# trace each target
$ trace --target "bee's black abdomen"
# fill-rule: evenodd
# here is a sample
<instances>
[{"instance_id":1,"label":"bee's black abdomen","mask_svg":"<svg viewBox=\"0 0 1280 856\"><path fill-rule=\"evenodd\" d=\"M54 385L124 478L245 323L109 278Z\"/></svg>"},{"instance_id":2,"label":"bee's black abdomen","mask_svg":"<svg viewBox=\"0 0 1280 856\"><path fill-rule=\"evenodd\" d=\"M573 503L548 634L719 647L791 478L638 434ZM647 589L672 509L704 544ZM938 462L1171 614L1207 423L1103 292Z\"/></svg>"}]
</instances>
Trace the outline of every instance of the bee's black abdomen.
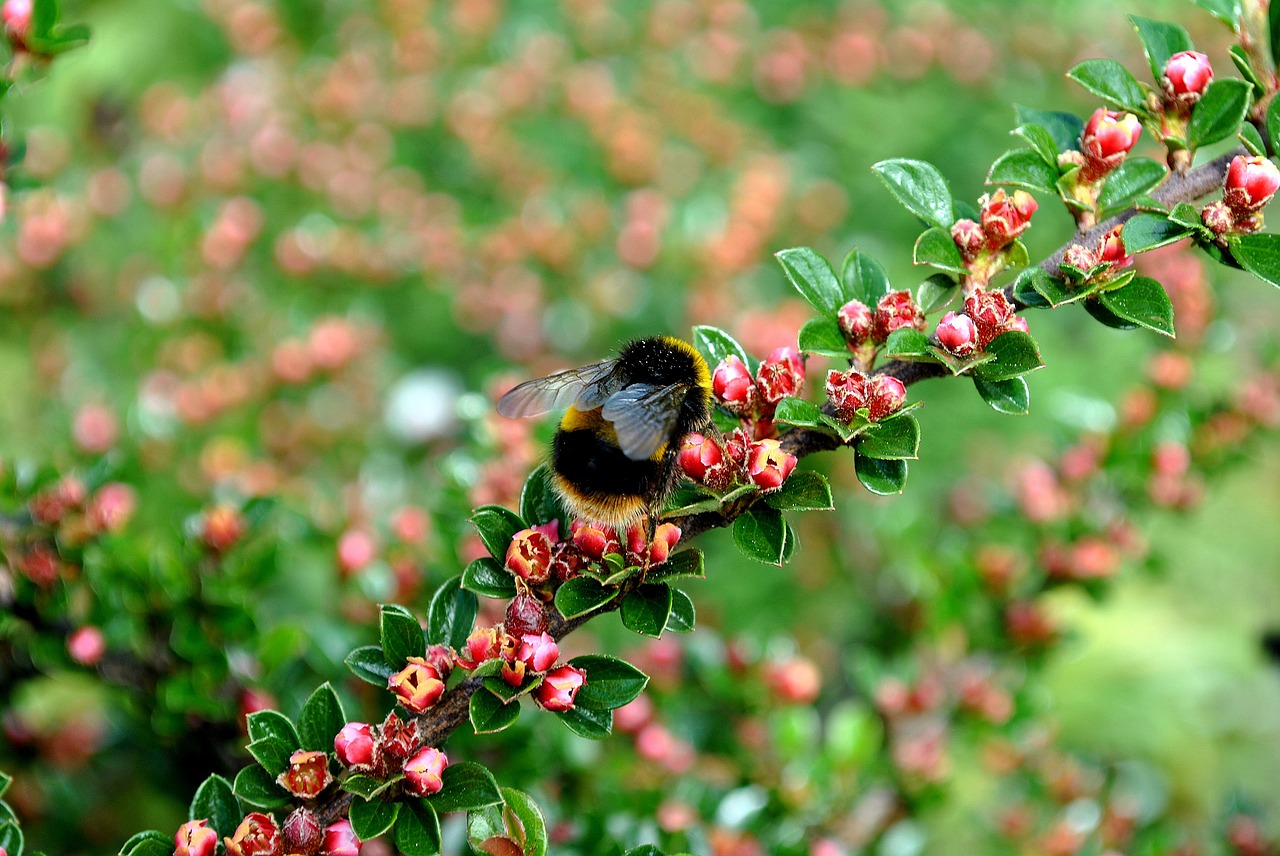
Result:
<instances>
[{"instance_id":1,"label":"bee's black abdomen","mask_svg":"<svg viewBox=\"0 0 1280 856\"><path fill-rule=\"evenodd\" d=\"M562 430L556 434L553 446L552 465L554 471L581 493L591 495L630 495L644 497L651 495L656 488L661 471L660 463L653 460L633 460L627 457L619 447L590 430Z\"/></svg>"}]
</instances>

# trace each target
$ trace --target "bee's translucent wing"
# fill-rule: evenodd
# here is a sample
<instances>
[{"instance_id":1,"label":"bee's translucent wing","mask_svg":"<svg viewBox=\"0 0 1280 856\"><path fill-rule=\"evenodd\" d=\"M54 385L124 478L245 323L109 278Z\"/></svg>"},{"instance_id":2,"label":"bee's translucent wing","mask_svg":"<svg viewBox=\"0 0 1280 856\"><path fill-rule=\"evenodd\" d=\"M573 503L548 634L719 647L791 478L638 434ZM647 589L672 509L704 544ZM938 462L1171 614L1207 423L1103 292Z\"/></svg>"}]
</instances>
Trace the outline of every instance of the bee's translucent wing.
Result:
<instances>
[{"instance_id":1,"label":"bee's translucent wing","mask_svg":"<svg viewBox=\"0 0 1280 856\"><path fill-rule=\"evenodd\" d=\"M564 409L572 405L580 409L594 409L622 386L617 374L617 360L607 360L528 381L517 386L502 396L495 407L501 415L512 418L537 416L553 410Z\"/></svg>"},{"instance_id":2,"label":"bee's translucent wing","mask_svg":"<svg viewBox=\"0 0 1280 856\"><path fill-rule=\"evenodd\" d=\"M611 395L603 404L602 415L614 426L619 446L627 457L633 460L644 460L653 456L670 437L689 387L684 382L660 387L652 384L632 384Z\"/></svg>"}]
</instances>

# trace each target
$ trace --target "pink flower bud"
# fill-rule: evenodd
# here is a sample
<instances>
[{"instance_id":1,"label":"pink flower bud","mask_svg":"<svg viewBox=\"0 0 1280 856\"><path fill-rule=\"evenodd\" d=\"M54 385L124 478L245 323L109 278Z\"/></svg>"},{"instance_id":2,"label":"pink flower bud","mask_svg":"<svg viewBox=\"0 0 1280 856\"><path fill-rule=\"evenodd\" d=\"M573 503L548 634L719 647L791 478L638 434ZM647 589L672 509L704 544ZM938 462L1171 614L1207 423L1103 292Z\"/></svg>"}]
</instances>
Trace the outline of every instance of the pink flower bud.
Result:
<instances>
[{"instance_id":1,"label":"pink flower bud","mask_svg":"<svg viewBox=\"0 0 1280 856\"><path fill-rule=\"evenodd\" d=\"M523 662L534 672L540 672L545 671L551 667L559 657L559 651L556 641L546 632L536 635L527 635L523 637L516 654L517 659Z\"/></svg>"},{"instance_id":2,"label":"pink flower bud","mask_svg":"<svg viewBox=\"0 0 1280 856\"><path fill-rule=\"evenodd\" d=\"M361 843L360 839L356 836L348 820L342 819L325 828L322 856L358 856Z\"/></svg>"},{"instance_id":3,"label":"pink flower bud","mask_svg":"<svg viewBox=\"0 0 1280 856\"><path fill-rule=\"evenodd\" d=\"M409 657L407 666L389 678L387 688L397 695L397 700L405 709L420 714L435 704L443 693L445 686L438 672L421 657Z\"/></svg>"},{"instance_id":4,"label":"pink flower bud","mask_svg":"<svg viewBox=\"0 0 1280 856\"><path fill-rule=\"evenodd\" d=\"M324 832L319 820L314 813L301 806L288 815L282 826L283 849L285 854L315 854L323 842Z\"/></svg>"},{"instance_id":5,"label":"pink flower bud","mask_svg":"<svg viewBox=\"0 0 1280 856\"><path fill-rule=\"evenodd\" d=\"M1202 223L1215 234L1220 235L1235 230L1235 217L1230 207L1224 201L1216 201L1206 204L1201 213Z\"/></svg>"},{"instance_id":6,"label":"pink flower bud","mask_svg":"<svg viewBox=\"0 0 1280 856\"><path fill-rule=\"evenodd\" d=\"M621 546L618 542L616 536L602 528L575 520L572 527L574 545L587 557L598 562L606 555L621 552Z\"/></svg>"},{"instance_id":7,"label":"pink flower bud","mask_svg":"<svg viewBox=\"0 0 1280 856\"><path fill-rule=\"evenodd\" d=\"M406 762L403 769L406 779L406 789L417 796L425 797L440 791L443 786L442 775L449 762L444 752L432 747L423 747Z\"/></svg>"},{"instance_id":8,"label":"pink flower bud","mask_svg":"<svg viewBox=\"0 0 1280 856\"><path fill-rule=\"evenodd\" d=\"M547 621L546 614L539 599L522 591L508 604L503 625L508 633L518 638L531 634L536 635L545 632Z\"/></svg>"},{"instance_id":9,"label":"pink flower bud","mask_svg":"<svg viewBox=\"0 0 1280 856\"><path fill-rule=\"evenodd\" d=\"M956 245L965 261L972 261L982 249L986 243L986 234L979 223L971 219L966 218L957 221L952 227L951 234Z\"/></svg>"},{"instance_id":10,"label":"pink flower bud","mask_svg":"<svg viewBox=\"0 0 1280 856\"><path fill-rule=\"evenodd\" d=\"M334 738L334 748L337 758L344 766L361 768L369 766L373 761L374 739L371 725L359 722L347 722Z\"/></svg>"},{"instance_id":11,"label":"pink flower bud","mask_svg":"<svg viewBox=\"0 0 1280 856\"><path fill-rule=\"evenodd\" d=\"M749 415L753 411L757 394L754 381L746 365L737 356L729 356L717 366L713 374L712 382L714 395L729 411L741 416Z\"/></svg>"},{"instance_id":12,"label":"pink flower bud","mask_svg":"<svg viewBox=\"0 0 1280 856\"><path fill-rule=\"evenodd\" d=\"M465 655L460 653L456 658L457 664L466 669L474 669L481 663L500 656L504 646L504 640L505 634L496 627L474 629L467 639Z\"/></svg>"},{"instance_id":13,"label":"pink flower bud","mask_svg":"<svg viewBox=\"0 0 1280 856\"><path fill-rule=\"evenodd\" d=\"M569 665L564 665L548 672L535 692L535 699L544 709L552 711L565 711L573 708L577 692L586 682L586 673L580 669Z\"/></svg>"},{"instance_id":14,"label":"pink flower bud","mask_svg":"<svg viewBox=\"0 0 1280 856\"><path fill-rule=\"evenodd\" d=\"M133 488L128 485L120 483L110 483L103 486L94 496L90 502L87 511L87 518L94 529L100 532L117 532L124 528L133 515L136 505L136 494Z\"/></svg>"},{"instance_id":15,"label":"pink flower bud","mask_svg":"<svg viewBox=\"0 0 1280 856\"><path fill-rule=\"evenodd\" d=\"M368 565L377 557L377 545L372 535L368 532L361 529L349 529L340 536L336 549L339 568L345 574L354 574Z\"/></svg>"},{"instance_id":16,"label":"pink flower bud","mask_svg":"<svg viewBox=\"0 0 1280 856\"><path fill-rule=\"evenodd\" d=\"M1265 157L1240 155L1235 157L1229 165L1225 181L1223 200L1237 217L1259 211L1270 201L1280 186L1280 170Z\"/></svg>"},{"instance_id":17,"label":"pink flower bud","mask_svg":"<svg viewBox=\"0 0 1280 856\"><path fill-rule=\"evenodd\" d=\"M649 564L654 565L661 564L668 559L671 549L679 542L682 532L678 525L668 522L657 525L653 538L649 546Z\"/></svg>"},{"instance_id":18,"label":"pink flower bud","mask_svg":"<svg viewBox=\"0 0 1280 856\"><path fill-rule=\"evenodd\" d=\"M774 350L760 365L756 380L756 385L762 398L771 405L776 404L786 397L798 395L803 386L804 378L804 365L802 357L795 348L783 347Z\"/></svg>"},{"instance_id":19,"label":"pink flower bud","mask_svg":"<svg viewBox=\"0 0 1280 856\"><path fill-rule=\"evenodd\" d=\"M1212 67L1206 54L1188 50L1173 54L1166 65L1160 81L1166 95L1170 99L1188 105L1193 104L1201 98L1214 76Z\"/></svg>"},{"instance_id":20,"label":"pink flower bud","mask_svg":"<svg viewBox=\"0 0 1280 856\"><path fill-rule=\"evenodd\" d=\"M271 816L260 812L253 812L245 816L231 838L224 838L227 856L282 856L282 844L279 830Z\"/></svg>"},{"instance_id":21,"label":"pink flower bud","mask_svg":"<svg viewBox=\"0 0 1280 856\"><path fill-rule=\"evenodd\" d=\"M874 317L870 308L860 301L856 300L851 300L839 308L837 318L839 326L847 341L851 346L856 347L862 344L871 336L874 329Z\"/></svg>"},{"instance_id":22,"label":"pink flower bud","mask_svg":"<svg viewBox=\"0 0 1280 856\"><path fill-rule=\"evenodd\" d=\"M797 465L797 457L784 451L778 439L764 439L752 443L748 450L747 471L751 482L767 492L779 489Z\"/></svg>"},{"instance_id":23,"label":"pink flower bud","mask_svg":"<svg viewBox=\"0 0 1280 856\"><path fill-rule=\"evenodd\" d=\"M1085 127L1081 140L1085 163L1080 178L1085 181L1095 181L1117 167L1136 144L1141 134L1141 123L1133 113L1121 113L1099 108L1090 118Z\"/></svg>"},{"instance_id":24,"label":"pink flower bud","mask_svg":"<svg viewBox=\"0 0 1280 856\"><path fill-rule=\"evenodd\" d=\"M209 827L207 819L189 821L180 826L175 836L176 847L173 856L213 856L217 847L218 837L216 831Z\"/></svg>"},{"instance_id":25,"label":"pink flower bud","mask_svg":"<svg viewBox=\"0 0 1280 856\"><path fill-rule=\"evenodd\" d=\"M925 318L919 311L909 291L899 290L887 294L878 301L874 319L874 339L878 342L884 342L893 331L903 328L913 328L921 331L925 329Z\"/></svg>"},{"instance_id":26,"label":"pink flower bud","mask_svg":"<svg viewBox=\"0 0 1280 856\"><path fill-rule=\"evenodd\" d=\"M1122 237L1122 227L1117 227L1100 239L1097 253L1100 261L1111 264L1114 271L1130 266L1133 262L1133 256L1127 253Z\"/></svg>"},{"instance_id":27,"label":"pink flower bud","mask_svg":"<svg viewBox=\"0 0 1280 856\"><path fill-rule=\"evenodd\" d=\"M1032 196L1024 191L1019 190L1009 197L1001 187L992 194L981 199L981 219L982 229L985 234L987 248L993 251L997 251L1009 245L1029 228L1031 217L1038 208L1038 204Z\"/></svg>"},{"instance_id":28,"label":"pink flower bud","mask_svg":"<svg viewBox=\"0 0 1280 856\"><path fill-rule=\"evenodd\" d=\"M105 637L99 628L90 625L79 628L71 634L67 641L68 652L74 661L84 666L94 666L100 661L106 650Z\"/></svg>"},{"instance_id":29,"label":"pink flower bud","mask_svg":"<svg viewBox=\"0 0 1280 856\"><path fill-rule=\"evenodd\" d=\"M845 422L851 421L858 410L866 406L866 376L854 370L844 372L832 370L828 372L825 388L827 395L833 406L837 417Z\"/></svg>"},{"instance_id":30,"label":"pink flower bud","mask_svg":"<svg viewBox=\"0 0 1280 856\"><path fill-rule=\"evenodd\" d=\"M442 680L447 680L452 671L454 664L454 657L451 647L439 644L434 644L427 647L425 658L427 664L436 670Z\"/></svg>"},{"instance_id":31,"label":"pink flower bud","mask_svg":"<svg viewBox=\"0 0 1280 856\"><path fill-rule=\"evenodd\" d=\"M545 533L534 529L525 529L515 534L505 556L505 565L513 574L531 584L537 585L547 581L550 577L552 558L552 542Z\"/></svg>"},{"instance_id":32,"label":"pink flower bud","mask_svg":"<svg viewBox=\"0 0 1280 856\"><path fill-rule=\"evenodd\" d=\"M967 357L977 352L978 344L978 333L976 324L967 315L950 311L945 314L937 326L936 335L941 346L950 353L960 357Z\"/></svg>"},{"instance_id":33,"label":"pink flower bud","mask_svg":"<svg viewBox=\"0 0 1280 856\"><path fill-rule=\"evenodd\" d=\"M905 385L898 378L883 374L871 376L867 383L867 396L870 421L875 422L887 417L901 408L906 398L906 392Z\"/></svg>"},{"instance_id":34,"label":"pink flower bud","mask_svg":"<svg viewBox=\"0 0 1280 856\"><path fill-rule=\"evenodd\" d=\"M1099 263L1098 253L1093 249L1080 244L1073 244L1066 249L1062 260L1064 264L1069 265L1085 273L1089 271Z\"/></svg>"},{"instance_id":35,"label":"pink flower bud","mask_svg":"<svg viewBox=\"0 0 1280 856\"><path fill-rule=\"evenodd\" d=\"M1008 329L1008 325L1014 316L1014 309L1001 290L989 291L979 289L970 293L965 302L965 312L976 324L979 335L979 350L984 350L991 340Z\"/></svg>"},{"instance_id":36,"label":"pink flower bud","mask_svg":"<svg viewBox=\"0 0 1280 856\"><path fill-rule=\"evenodd\" d=\"M328 768L328 754L321 751L306 751L298 750L290 756L288 768L277 777L277 783L296 797L309 800L317 797L333 780Z\"/></svg>"},{"instance_id":37,"label":"pink flower bud","mask_svg":"<svg viewBox=\"0 0 1280 856\"><path fill-rule=\"evenodd\" d=\"M812 661L802 657L797 657L784 661L767 663L764 669L764 681L775 698L787 703L810 704L817 699L821 688L821 676L817 667Z\"/></svg>"},{"instance_id":38,"label":"pink flower bud","mask_svg":"<svg viewBox=\"0 0 1280 856\"><path fill-rule=\"evenodd\" d=\"M678 462L682 470L694 481L705 483L709 471L714 473L723 460L723 452L715 440L694 432L685 436L678 455Z\"/></svg>"},{"instance_id":39,"label":"pink flower bud","mask_svg":"<svg viewBox=\"0 0 1280 856\"><path fill-rule=\"evenodd\" d=\"M24 37L29 31L33 8L33 0L5 0L0 10L0 18L9 32L20 38Z\"/></svg>"}]
</instances>

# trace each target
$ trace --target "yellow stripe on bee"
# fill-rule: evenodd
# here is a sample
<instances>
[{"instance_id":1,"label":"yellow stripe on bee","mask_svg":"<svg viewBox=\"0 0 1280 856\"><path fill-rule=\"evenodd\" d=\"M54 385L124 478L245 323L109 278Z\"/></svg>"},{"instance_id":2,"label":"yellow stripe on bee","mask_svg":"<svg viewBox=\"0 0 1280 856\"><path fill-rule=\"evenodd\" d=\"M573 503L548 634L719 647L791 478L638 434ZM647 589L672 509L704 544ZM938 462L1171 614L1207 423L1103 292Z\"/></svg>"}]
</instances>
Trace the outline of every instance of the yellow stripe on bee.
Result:
<instances>
[{"instance_id":1,"label":"yellow stripe on bee","mask_svg":"<svg viewBox=\"0 0 1280 856\"><path fill-rule=\"evenodd\" d=\"M612 423L604 419L600 408L584 411L570 405L560 423L560 430L567 431L586 430L616 445L618 440Z\"/></svg>"}]
</instances>

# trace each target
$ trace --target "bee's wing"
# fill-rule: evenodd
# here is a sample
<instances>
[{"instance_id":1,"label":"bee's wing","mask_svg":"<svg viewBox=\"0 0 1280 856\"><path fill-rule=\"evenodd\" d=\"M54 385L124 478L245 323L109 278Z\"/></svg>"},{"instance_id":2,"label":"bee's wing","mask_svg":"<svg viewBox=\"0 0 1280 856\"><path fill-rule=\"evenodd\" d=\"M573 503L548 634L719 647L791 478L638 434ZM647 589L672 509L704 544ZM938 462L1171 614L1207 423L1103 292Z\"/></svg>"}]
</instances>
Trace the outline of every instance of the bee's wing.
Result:
<instances>
[{"instance_id":1,"label":"bee's wing","mask_svg":"<svg viewBox=\"0 0 1280 856\"><path fill-rule=\"evenodd\" d=\"M621 388L621 381L618 376L616 358L606 361L564 371L520 384L502 396L495 407L501 415L512 418L537 416L553 410L564 409L571 405L584 410L596 409L612 394Z\"/></svg>"},{"instance_id":2,"label":"bee's wing","mask_svg":"<svg viewBox=\"0 0 1280 856\"><path fill-rule=\"evenodd\" d=\"M619 446L627 457L633 460L644 460L653 456L663 444L669 440L689 387L684 382L660 387L652 384L632 384L611 395L603 404L602 416L613 424L618 440Z\"/></svg>"}]
</instances>

